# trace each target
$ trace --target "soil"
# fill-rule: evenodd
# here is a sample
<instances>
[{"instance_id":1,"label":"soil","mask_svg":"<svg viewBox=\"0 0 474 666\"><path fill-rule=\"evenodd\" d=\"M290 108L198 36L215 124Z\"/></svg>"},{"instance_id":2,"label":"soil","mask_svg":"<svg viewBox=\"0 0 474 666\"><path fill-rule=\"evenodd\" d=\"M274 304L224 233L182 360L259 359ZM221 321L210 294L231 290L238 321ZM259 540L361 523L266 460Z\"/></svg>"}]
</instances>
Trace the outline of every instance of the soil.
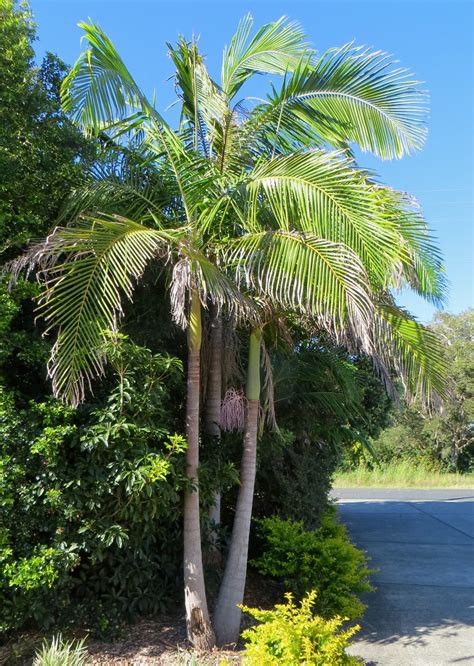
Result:
<instances>
[{"instance_id":1,"label":"soil","mask_svg":"<svg viewBox=\"0 0 474 666\"><path fill-rule=\"evenodd\" d=\"M220 666L241 663L241 652L244 645L240 643L230 650L217 649L206 653L196 653L186 639L185 619L182 611L155 619L142 620L132 625L127 625L124 629L124 638L108 642L89 638L86 643L90 657L90 664L96 666L162 666ZM248 573L244 604L251 607L270 608L283 599L283 591L281 586L252 572ZM41 637L36 634L22 635L19 640L0 649L0 666L11 666L15 664L29 666L32 662L31 656L41 643ZM250 617L243 614L242 623L242 630L250 626L252 621Z\"/></svg>"},{"instance_id":2,"label":"soil","mask_svg":"<svg viewBox=\"0 0 474 666\"><path fill-rule=\"evenodd\" d=\"M175 615L155 621L142 621L127 628L127 638L110 643L89 640L88 646L92 664L100 666L140 666L144 665L195 666L217 666L223 664L241 664L241 653L243 646L240 642L233 650L222 650L218 649L205 653L196 653L186 639L185 619L183 615ZM283 592L281 586L274 582L264 578L253 572L248 573L244 604L252 607L269 608L282 600ZM253 620L243 614L242 629L248 628Z\"/></svg>"}]
</instances>

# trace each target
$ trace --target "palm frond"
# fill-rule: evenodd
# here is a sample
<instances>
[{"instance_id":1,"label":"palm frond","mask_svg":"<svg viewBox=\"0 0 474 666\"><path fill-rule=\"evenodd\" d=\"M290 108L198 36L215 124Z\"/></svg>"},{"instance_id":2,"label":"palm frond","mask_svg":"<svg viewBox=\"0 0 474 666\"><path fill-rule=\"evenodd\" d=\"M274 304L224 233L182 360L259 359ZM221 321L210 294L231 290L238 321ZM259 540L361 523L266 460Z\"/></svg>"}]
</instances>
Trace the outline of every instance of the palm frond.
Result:
<instances>
[{"instance_id":1,"label":"palm frond","mask_svg":"<svg viewBox=\"0 0 474 666\"><path fill-rule=\"evenodd\" d=\"M262 199L269 209L278 227L287 230L293 229L318 236L334 243L342 243L351 248L380 284L384 284L396 258L399 238L394 220L385 214L379 203L374 186L368 182L366 173L358 169L341 153L316 150L262 161L248 176L245 185L247 196L246 221L251 230L257 230L260 226L259 218L262 214Z\"/></svg>"},{"instance_id":2,"label":"palm frond","mask_svg":"<svg viewBox=\"0 0 474 666\"><path fill-rule=\"evenodd\" d=\"M110 125L116 126L121 120L128 124L131 115L136 120L146 118L141 105L142 93L110 40L100 27L92 23L80 22L78 26L84 30L89 47L79 58L63 82L61 89L63 109L70 114L73 120L87 130L104 130Z\"/></svg>"},{"instance_id":3,"label":"palm frond","mask_svg":"<svg viewBox=\"0 0 474 666\"><path fill-rule=\"evenodd\" d=\"M306 41L304 32L298 24L283 17L276 21L265 25L251 38L251 33L253 25L253 17L249 14L240 21L237 30L228 46L224 50L222 66L222 90L229 99L233 97L248 77L255 73L269 73L282 75L296 67L302 57L307 55L310 49Z\"/></svg>"},{"instance_id":4,"label":"palm frond","mask_svg":"<svg viewBox=\"0 0 474 666\"><path fill-rule=\"evenodd\" d=\"M442 255L421 213L420 207L416 200L405 193L397 191L387 187L378 187L378 194L381 208L385 211L385 215L393 220L400 238L399 246L400 252L399 260L394 263L393 283L389 286L396 289L407 287L439 308L445 305L447 285Z\"/></svg>"},{"instance_id":5,"label":"palm frond","mask_svg":"<svg viewBox=\"0 0 474 666\"><path fill-rule=\"evenodd\" d=\"M135 283L140 279L149 261L157 256L166 260L171 250L182 238L187 229L164 230L150 229L118 215L86 220L74 227L58 228L48 237L36 259L41 268L39 278L44 286L37 311L48 325L48 332L53 329L57 334L49 366L49 373L52 380L54 393L75 406L84 398L85 386L103 371L103 359L100 350L107 330L115 330L122 311L123 298L131 298Z\"/></svg>"},{"instance_id":6,"label":"palm frond","mask_svg":"<svg viewBox=\"0 0 474 666\"><path fill-rule=\"evenodd\" d=\"M259 105L256 116L262 115L263 125L268 124L273 128L278 117L279 131L302 137L306 131L333 145L340 146L342 142L356 142L363 151L370 151L384 159L399 158L421 148L426 136L427 97L406 69L394 67L392 58L386 53L348 44L338 49L331 49L315 62L310 60L302 61L291 77L287 77L278 93L274 92L266 104Z\"/></svg>"},{"instance_id":7,"label":"palm frond","mask_svg":"<svg viewBox=\"0 0 474 666\"><path fill-rule=\"evenodd\" d=\"M75 227L57 228L41 247L35 249L34 262L40 266L39 279L43 286L37 314L47 322L47 333L54 330L56 337L49 366L54 393L75 406L83 400L86 388L94 377L103 373L104 360L101 350L108 330L117 330L119 320L123 312L123 301L131 299L135 285L142 276L149 262L157 259L165 263L174 263L170 293L173 318L182 326L186 326L190 291L197 287L204 305L210 299L237 316L251 320L255 312L251 301L240 294L238 288L197 248L192 228L183 226L176 229L150 228L118 215L103 215L93 218L84 218Z\"/></svg>"},{"instance_id":8,"label":"palm frond","mask_svg":"<svg viewBox=\"0 0 474 666\"><path fill-rule=\"evenodd\" d=\"M176 68L175 78L177 95L182 101L181 115L184 120L191 123L193 134L193 148L210 158L214 141L222 132L222 128L229 111L228 106L218 87L211 78L205 66L203 56L198 52L197 43L193 40L190 44L181 37L176 47L168 44L170 56Z\"/></svg>"},{"instance_id":9,"label":"palm frond","mask_svg":"<svg viewBox=\"0 0 474 666\"><path fill-rule=\"evenodd\" d=\"M435 333L428 328L420 324L406 311L392 303L386 301L378 304L375 310L374 327L374 340L376 344L377 354L386 368L394 368L403 385L406 394L408 398L420 400L428 404L437 398L445 398L447 389L446 368L446 359L441 342Z\"/></svg>"},{"instance_id":10,"label":"palm frond","mask_svg":"<svg viewBox=\"0 0 474 666\"><path fill-rule=\"evenodd\" d=\"M93 23L80 22L79 26L84 30L89 47L79 58L63 81L61 89L62 106L75 123L82 127L85 132L105 132L111 127L113 136L123 131L129 131L132 122L135 129L150 120L155 129L155 136L159 136L160 142L166 151L178 151L182 149L176 135L141 90L118 53L110 39L101 28Z\"/></svg>"},{"instance_id":11,"label":"palm frond","mask_svg":"<svg viewBox=\"0 0 474 666\"><path fill-rule=\"evenodd\" d=\"M279 230L248 234L237 240L229 242L222 253L229 271L235 272L235 279L272 303L301 312L318 319L320 326L332 331L347 325L354 326L362 338L371 328L372 308L370 285L364 269L358 257L345 245L300 232Z\"/></svg>"}]
</instances>

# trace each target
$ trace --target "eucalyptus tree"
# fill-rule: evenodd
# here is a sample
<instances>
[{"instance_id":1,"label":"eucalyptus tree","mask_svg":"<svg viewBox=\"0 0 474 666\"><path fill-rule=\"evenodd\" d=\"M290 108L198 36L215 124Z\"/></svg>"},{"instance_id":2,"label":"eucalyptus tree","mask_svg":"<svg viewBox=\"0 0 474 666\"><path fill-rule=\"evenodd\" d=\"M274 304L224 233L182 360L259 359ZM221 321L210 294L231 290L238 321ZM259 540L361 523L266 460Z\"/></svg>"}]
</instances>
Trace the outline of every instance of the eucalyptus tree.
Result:
<instances>
[{"instance_id":1,"label":"eucalyptus tree","mask_svg":"<svg viewBox=\"0 0 474 666\"><path fill-rule=\"evenodd\" d=\"M188 331L187 470L189 485L184 507L185 598L189 639L198 647L210 647L213 639L204 589L199 518L199 383L202 306L212 306L217 323L224 308L247 320L250 330L245 439L239 495L230 552L214 618L219 642L232 642L237 638L245 579L256 457L261 335L266 314L259 315L245 294L300 314L310 328L316 326L370 354L385 368L387 357L395 355L411 389L439 388L442 376L432 339L393 303L390 291L404 283L436 301L444 295L439 258L430 240L425 223L406 196L376 183L356 165L347 145L352 141L384 158L399 157L422 144L424 133L422 100L417 86L380 53L346 47L318 58L305 41L300 27L284 19L266 25L251 37L252 19L245 17L224 54L220 84L208 74L196 43L182 40L169 50L176 69L176 90L181 103L181 123L174 131L137 85L107 36L96 25L82 24L89 44L63 84L63 106L87 133L99 133L123 152L129 140L138 142L144 158L135 173L152 175L150 189L141 177L107 178L78 193L69 205L70 225L56 229L32 255L42 263L43 294L39 309L56 335L50 368L55 393L75 404L83 398L86 385L103 370L104 360L98 351L106 329L117 327L124 297L132 298L133 287L150 261L157 260L170 268L170 296L173 318ZM256 103L238 98L242 87L251 76L264 73L282 76L282 87ZM217 333L212 349L214 373L219 374L222 338ZM205 420L219 424L217 390Z\"/></svg>"}]
</instances>

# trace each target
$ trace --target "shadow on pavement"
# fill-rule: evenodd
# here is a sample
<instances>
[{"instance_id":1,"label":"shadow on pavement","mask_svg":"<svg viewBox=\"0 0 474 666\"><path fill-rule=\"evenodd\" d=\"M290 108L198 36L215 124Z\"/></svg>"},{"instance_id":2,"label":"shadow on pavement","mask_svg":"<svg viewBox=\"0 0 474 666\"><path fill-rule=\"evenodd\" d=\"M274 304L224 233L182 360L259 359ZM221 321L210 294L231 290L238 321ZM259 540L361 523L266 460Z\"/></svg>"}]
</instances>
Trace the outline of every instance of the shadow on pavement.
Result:
<instances>
[{"instance_id":1,"label":"shadow on pavement","mask_svg":"<svg viewBox=\"0 0 474 666\"><path fill-rule=\"evenodd\" d=\"M372 578L377 590L363 599L368 606L358 637L359 642L376 646L396 645L408 656L407 648L429 648L430 653L439 653L440 661L426 661L427 664L474 663L474 504L469 497L452 500L448 498L438 501L345 501L338 506L339 513L356 545L366 551L370 559L370 566L379 570ZM367 662L376 665L395 662L381 660Z\"/></svg>"}]
</instances>

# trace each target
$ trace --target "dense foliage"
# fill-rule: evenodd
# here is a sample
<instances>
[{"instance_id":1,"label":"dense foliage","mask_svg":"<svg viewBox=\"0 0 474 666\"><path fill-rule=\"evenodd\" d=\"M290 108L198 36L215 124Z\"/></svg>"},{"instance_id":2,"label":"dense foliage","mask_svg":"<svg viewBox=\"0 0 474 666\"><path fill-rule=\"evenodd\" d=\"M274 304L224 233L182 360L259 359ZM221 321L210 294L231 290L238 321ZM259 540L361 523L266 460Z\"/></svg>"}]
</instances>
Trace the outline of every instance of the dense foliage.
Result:
<instances>
[{"instance_id":1,"label":"dense foliage","mask_svg":"<svg viewBox=\"0 0 474 666\"><path fill-rule=\"evenodd\" d=\"M255 504L255 515L262 517L277 513L282 518L302 521L307 529L319 528L322 514L326 508L332 475L344 452L357 441L364 451L371 437L379 433L386 421L390 403L381 381L375 376L369 360L363 357L348 356L347 352L330 344L323 335L309 343L302 341L298 344L298 354L273 351L272 357L275 413L278 429L264 433L259 450L260 459Z\"/></svg>"},{"instance_id":2,"label":"dense foliage","mask_svg":"<svg viewBox=\"0 0 474 666\"><path fill-rule=\"evenodd\" d=\"M16 257L30 240L42 238L54 226L66 195L89 178L88 171L96 156L98 144L86 139L62 111L60 101L60 84L67 70L66 66L57 56L48 53L39 67L34 60L35 25L25 3L20 6L13 0L0 0L0 258L2 263ZM41 329L34 326L32 298L38 294L37 286L23 280L10 295L7 289L8 278L0 281L0 384L15 391L15 398L22 407L29 398L40 399L48 393L45 366L50 348L40 338Z\"/></svg>"},{"instance_id":3,"label":"dense foliage","mask_svg":"<svg viewBox=\"0 0 474 666\"><path fill-rule=\"evenodd\" d=\"M0 255L11 258L30 238L39 238L49 231L68 191L84 181L84 166L94 159L94 145L85 139L61 110L59 95L61 82L67 70L63 62L54 54L47 54L39 67L35 64L33 46L35 31L30 12L25 8L17 8L14 0L0 0Z\"/></svg>"},{"instance_id":4,"label":"dense foliage","mask_svg":"<svg viewBox=\"0 0 474 666\"><path fill-rule=\"evenodd\" d=\"M125 340L118 340L108 352L112 360L109 387L102 399L76 412L53 401L31 403L23 410L15 409L12 394L1 391L0 450L1 477L0 631L21 627L32 621L41 627L73 621L111 631L118 619L132 619L141 613L160 612L169 602L179 580L180 492L183 486L182 467L183 439L174 433L172 404L180 390L181 364L175 358L156 355Z\"/></svg>"},{"instance_id":5,"label":"dense foliage","mask_svg":"<svg viewBox=\"0 0 474 666\"><path fill-rule=\"evenodd\" d=\"M347 619L355 619L362 615L365 607L359 599L360 595L372 589L368 581L370 572L364 554L351 543L344 527L337 520L334 514L334 509L328 509L322 519L321 527L313 531L304 530L303 523L274 517L261 520L259 524L260 535L264 543L262 554L253 563L259 572L284 581L286 588L301 598L312 590L316 590L315 610L327 619L337 615Z\"/></svg>"},{"instance_id":6,"label":"dense foliage","mask_svg":"<svg viewBox=\"0 0 474 666\"><path fill-rule=\"evenodd\" d=\"M358 659L347 654L346 649L350 639L359 630L356 626L341 631L343 620L338 617L327 620L314 614L317 596L314 591L308 593L302 601L300 606L295 605L291 594L286 594L287 604L277 604L273 610L262 610L243 607L244 611L254 617L259 623L255 626L244 631L242 635L246 641L243 663L249 666L268 666L280 664L295 666L302 664L321 666L341 666L360 663Z\"/></svg>"}]
</instances>

